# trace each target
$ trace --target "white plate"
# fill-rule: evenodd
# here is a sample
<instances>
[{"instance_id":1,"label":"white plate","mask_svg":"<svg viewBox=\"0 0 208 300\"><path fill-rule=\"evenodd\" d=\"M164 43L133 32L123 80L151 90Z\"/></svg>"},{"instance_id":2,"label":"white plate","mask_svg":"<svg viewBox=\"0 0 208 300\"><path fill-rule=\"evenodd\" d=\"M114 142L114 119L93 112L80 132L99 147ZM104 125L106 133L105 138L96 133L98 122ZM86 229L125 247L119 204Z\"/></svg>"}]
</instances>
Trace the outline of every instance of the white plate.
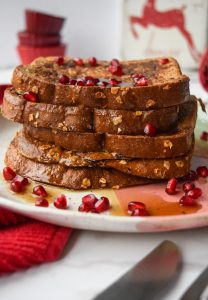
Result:
<instances>
[{"instance_id":1,"label":"white plate","mask_svg":"<svg viewBox=\"0 0 208 300\"><path fill-rule=\"evenodd\" d=\"M174 196L169 196L164 192L165 184L157 184L124 189L118 191L109 189L92 191L98 196L105 195L110 199L112 206L110 213L101 214L83 213L77 211L77 208L81 202L81 197L90 191L79 192L45 186L52 195L65 193L69 203L69 209L65 210L56 209L52 204L47 208L37 207L32 203L25 200L26 196L16 195L12 193L8 187L8 183L5 182L1 175L0 194L0 205L11 210L36 219L63 226L83 229L94 230L122 232L152 232L174 230L189 228L199 227L208 225L208 184L206 180L201 181L196 183L203 189L203 195L200 200L201 209L194 213L185 215L167 216L130 217L123 214L122 203L149 197L163 198L166 202L177 202L182 195L182 191ZM0 171L4 166L3 162L5 153L8 146L19 126L15 125L11 122L5 120L0 116L1 139L0 158ZM203 164L207 164L207 160L203 159L195 158L193 162L195 166ZM31 183L31 190L34 183ZM119 216L114 214L119 214Z\"/></svg>"}]
</instances>

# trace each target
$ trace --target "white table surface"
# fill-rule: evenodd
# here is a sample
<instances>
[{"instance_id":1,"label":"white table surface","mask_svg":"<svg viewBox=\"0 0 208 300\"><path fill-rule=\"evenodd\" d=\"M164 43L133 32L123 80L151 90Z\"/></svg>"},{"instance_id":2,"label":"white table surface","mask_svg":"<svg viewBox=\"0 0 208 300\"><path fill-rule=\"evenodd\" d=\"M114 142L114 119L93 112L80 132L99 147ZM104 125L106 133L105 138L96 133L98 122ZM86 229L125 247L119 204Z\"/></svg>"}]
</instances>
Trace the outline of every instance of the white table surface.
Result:
<instances>
[{"instance_id":1,"label":"white table surface","mask_svg":"<svg viewBox=\"0 0 208 300\"><path fill-rule=\"evenodd\" d=\"M141 259L162 241L168 239L175 242L180 248L183 254L183 259L184 263L181 275L176 285L164 299L169 300L178 300L184 291L199 274L208 264L208 228L195 229L175 232L140 234L124 234L101 232L80 231L75 230L64 251L64 254L60 260L52 263L43 264L23 271L0 277L0 299L5 300L43 300L55 300L59 299L64 300L86 300L90 299L110 284ZM191 92L207 101L207 95L199 86L196 75L192 74L192 79ZM0 72L0 83L9 82L11 75L11 70L4 70Z\"/></svg>"}]
</instances>

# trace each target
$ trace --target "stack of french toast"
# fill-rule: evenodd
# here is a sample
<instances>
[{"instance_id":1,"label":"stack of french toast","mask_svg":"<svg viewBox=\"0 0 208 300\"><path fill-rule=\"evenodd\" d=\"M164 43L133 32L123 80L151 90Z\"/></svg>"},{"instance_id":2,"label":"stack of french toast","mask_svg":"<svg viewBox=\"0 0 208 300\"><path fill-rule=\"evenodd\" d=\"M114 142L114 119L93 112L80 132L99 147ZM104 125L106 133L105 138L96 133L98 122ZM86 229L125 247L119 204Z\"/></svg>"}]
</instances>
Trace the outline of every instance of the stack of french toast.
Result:
<instances>
[{"instance_id":1,"label":"stack of french toast","mask_svg":"<svg viewBox=\"0 0 208 300\"><path fill-rule=\"evenodd\" d=\"M14 71L12 81L13 87L5 90L2 113L5 118L23 124L23 129L16 134L9 147L5 159L5 164L21 175L37 181L73 189L112 188L118 188L155 182L174 177L179 178L185 176L189 170L194 146L194 130L197 112L197 102L194 96L190 96L189 85L189 78L181 73L180 67L174 58L162 58L127 61L120 61L116 59L109 61L99 61L94 57L85 60L78 58L57 57L37 58L31 65L20 65Z\"/></svg>"}]
</instances>

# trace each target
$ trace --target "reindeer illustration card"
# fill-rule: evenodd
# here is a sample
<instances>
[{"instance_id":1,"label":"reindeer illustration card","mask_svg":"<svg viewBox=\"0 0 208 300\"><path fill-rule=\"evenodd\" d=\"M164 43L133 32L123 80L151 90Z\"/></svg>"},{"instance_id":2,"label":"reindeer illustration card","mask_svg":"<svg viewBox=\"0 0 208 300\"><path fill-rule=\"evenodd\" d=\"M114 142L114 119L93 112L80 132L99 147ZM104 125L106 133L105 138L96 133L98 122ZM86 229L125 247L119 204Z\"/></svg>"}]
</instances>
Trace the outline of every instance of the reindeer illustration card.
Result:
<instances>
[{"instance_id":1,"label":"reindeer illustration card","mask_svg":"<svg viewBox=\"0 0 208 300\"><path fill-rule=\"evenodd\" d=\"M207 46L207 16L208 0L123 0L122 15L122 23L121 57L124 59L134 59L159 56L174 56L184 68L197 68L200 56Z\"/></svg>"}]
</instances>

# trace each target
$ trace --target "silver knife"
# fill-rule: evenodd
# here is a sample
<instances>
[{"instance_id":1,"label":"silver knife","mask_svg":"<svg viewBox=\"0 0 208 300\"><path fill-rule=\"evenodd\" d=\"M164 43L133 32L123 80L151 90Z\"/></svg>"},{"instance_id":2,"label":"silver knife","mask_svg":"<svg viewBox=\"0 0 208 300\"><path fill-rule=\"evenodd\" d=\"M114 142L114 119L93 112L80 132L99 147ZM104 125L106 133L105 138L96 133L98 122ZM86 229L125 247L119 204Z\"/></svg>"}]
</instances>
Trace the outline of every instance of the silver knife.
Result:
<instances>
[{"instance_id":1,"label":"silver knife","mask_svg":"<svg viewBox=\"0 0 208 300\"><path fill-rule=\"evenodd\" d=\"M204 292L203 291L205 292L205 290L208 284L208 266L199 276L187 290L181 298L180 300L193 300L202 299L208 299L208 297L206 298L207 294L207 289L206 292L206 297Z\"/></svg>"},{"instance_id":2,"label":"silver knife","mask_svg":"<svg viewBox=\"0 0 208 300\"><path fill-rule=\"evenodd\" d=\"M178 277L181 268L182 262L182 258L181 253L177 246L173 242L169 241L164 241L142 260L138 263L113 284L93 299L96 300L144 300L161 299L164 294L174 285Z\"/></svg>"}]
</instances>

